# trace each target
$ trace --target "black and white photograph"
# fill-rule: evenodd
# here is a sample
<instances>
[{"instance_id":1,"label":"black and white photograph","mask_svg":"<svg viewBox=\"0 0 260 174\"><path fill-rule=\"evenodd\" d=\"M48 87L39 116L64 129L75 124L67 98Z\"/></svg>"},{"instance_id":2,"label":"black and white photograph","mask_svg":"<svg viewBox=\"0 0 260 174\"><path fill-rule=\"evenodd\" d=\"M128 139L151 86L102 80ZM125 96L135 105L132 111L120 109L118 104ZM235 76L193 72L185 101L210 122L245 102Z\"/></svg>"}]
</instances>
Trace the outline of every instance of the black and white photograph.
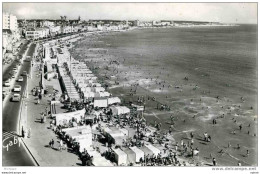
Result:
<instances>
[{"instance_id":1,"label":"black and white photograph","mask_svg":"<svg viewBox=\"0 0 260 174\"><path fill-rule=\"evenodd\" d=\"M122 171L131 168L146 168L161 167L171 170L177 168L195 170L199 168L208 169L207 173L214 172L212 169L240 170L241 168L249 173L258 173L258 44L258 2L85 2L2 2L2 155L2 173L12 171L12 167L30 167L41 170L47 167L57 167L66 173L66 166L76 169L86 167L123 167Z\"/></svg>"}]
</instances>

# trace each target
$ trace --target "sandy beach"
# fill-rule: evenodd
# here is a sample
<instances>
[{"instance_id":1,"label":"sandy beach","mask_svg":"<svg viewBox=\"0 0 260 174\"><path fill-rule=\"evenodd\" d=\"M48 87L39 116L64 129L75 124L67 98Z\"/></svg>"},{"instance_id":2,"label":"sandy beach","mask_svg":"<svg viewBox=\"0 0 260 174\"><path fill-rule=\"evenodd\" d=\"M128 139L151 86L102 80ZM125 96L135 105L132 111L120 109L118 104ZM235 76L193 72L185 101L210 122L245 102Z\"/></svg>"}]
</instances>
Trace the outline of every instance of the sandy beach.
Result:
<instances>
[{"instance_id":1,"label":"sandy beach","mask_svg":"<svg viewBox=\"0 0 260 174\"><path fill-rule=\"evenodd\" d=\"M84 60L98 78L100 83L108 87L108 91L114 95L120 97L126 105L131 102L137 104L145 105L145 109L144 116L150 125L160 122L162 125L160 132L167 132L171 126L173 129L172 136L176 143L180 143L182 139L186 144L191 140L190 133L194 133L194 147L198 147L200 151L200 156L194 160L201 165L211 165L212 156L216 158L219 165L228 166L236 166L239 161L244 165L257 165L257 127L257 112L255 105L251 108L253 102L249 103L242 97L236 96L235 100L229 96L224 95L220 96L213 90L211 91L200 83L189 78L190 76L176 69L173 74L167 67L158 66L158 62L153 60L145 67L145 62L139 61L143 55L135 52L135 57L127 57L115 55L115 50L111 48L111 43L106 42L104 38L108 35L115 38L121 33L100 33L98 34L92 34L74 43L73 47L70 51L74 58ZM203 135L206 131L212 138L211 142L203 142ZM250 156L246 158L245 154L248 149L250 150ZM218 124L211 123L214 118ZM185 160L193 160L188 157L184 157ZM200 67L194 71L202 71ZM209 77L206 75L201 77L205 79ZM238 126L243 125L242 131ZM232 147L227 147L229 142ZM241 148L237 149L238 143ZM142 102L137 101L142 98Z\"/></svg>"}]
</instances>

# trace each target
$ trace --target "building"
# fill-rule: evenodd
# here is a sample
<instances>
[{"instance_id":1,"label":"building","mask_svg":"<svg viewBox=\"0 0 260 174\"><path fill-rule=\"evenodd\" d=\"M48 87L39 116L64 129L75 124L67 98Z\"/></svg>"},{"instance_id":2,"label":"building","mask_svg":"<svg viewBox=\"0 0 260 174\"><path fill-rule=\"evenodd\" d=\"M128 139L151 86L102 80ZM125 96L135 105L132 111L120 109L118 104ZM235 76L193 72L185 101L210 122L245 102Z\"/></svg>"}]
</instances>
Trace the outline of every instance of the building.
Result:
<instances>
[{"instance_id":1,"label":"building","mask_svg":"<svg viewBox=\"0 0 260 174\"><path fill-rule=\"evenodd\" d=\"M52 26L54 27L49 27L51 37L52 36L54 36L61 33L61 26Z\"/></svg>"},{"instance_id":2,"label":"building","mask_svg":"<svg viewBox=\"0 0 260 174\"><path fill-rule=\"evenodd\" d=\"M17 17L11 14L5 13L3 15L3 28L1 29L9 29L13 31L17 31L18 28Z\"/></svg>"},{"instance_id":3,"label":"building","mask_svg":"<svg viewBox=\"0 0 260 174\"><path fill-rule=\"evenodd\" d=\"M42 22L42 27L54 27L54 22L45 20L45 21Z\"/></svg>"},{"instance_id":4,"label":"building","mask_svg":"<svg viewBox=\"0 0 260 174\"><path fill-rule=\"evenodd\" d=\"M140 25L140 21L139 20L135 20L133 23L133 26L139 26Z\"/></svg>"},{"instance_id":5,"label":"building","mask_svg":"<svg viewBox=\"0 0 260 174\"><path fill-rule=\"evenodd\" d=\"M73 32L73 27L71 26L62 26L61 29L61 33L63 33L64 34Z\"/></svg>"},{"instance_id":6,"label":"building","mask_svg":"<svg viewBox=\"0 0 260 174\"><path fill-rule=\"evenodd\" d=\"M26 30L25 35L26 39L30 39L35 40L42 38L45 38L49 36L50 35L50 31L49 28L45 27L41 28L37 28L35 29L33 28Z\"/></svg>"}]
</instances>

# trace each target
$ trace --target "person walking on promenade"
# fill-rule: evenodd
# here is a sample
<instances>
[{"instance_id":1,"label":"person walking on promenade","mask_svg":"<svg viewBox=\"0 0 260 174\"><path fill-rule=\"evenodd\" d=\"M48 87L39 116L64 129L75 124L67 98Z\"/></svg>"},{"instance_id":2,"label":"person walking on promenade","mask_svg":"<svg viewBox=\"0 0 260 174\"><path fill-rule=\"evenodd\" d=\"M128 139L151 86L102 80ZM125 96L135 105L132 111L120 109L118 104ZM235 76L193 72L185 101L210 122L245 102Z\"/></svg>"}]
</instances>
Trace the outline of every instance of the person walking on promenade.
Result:
<instances>
[{"instance_id":1,"label":"person walking on promenade","mask_svg":"<svg viewBox=\"0 0 260 174\"><path fill-rule=\"evenodd\" d=\"M29 128L28 133L28 138L32 137L31 136L31 128Z\"/></svg>"}]
</instances>

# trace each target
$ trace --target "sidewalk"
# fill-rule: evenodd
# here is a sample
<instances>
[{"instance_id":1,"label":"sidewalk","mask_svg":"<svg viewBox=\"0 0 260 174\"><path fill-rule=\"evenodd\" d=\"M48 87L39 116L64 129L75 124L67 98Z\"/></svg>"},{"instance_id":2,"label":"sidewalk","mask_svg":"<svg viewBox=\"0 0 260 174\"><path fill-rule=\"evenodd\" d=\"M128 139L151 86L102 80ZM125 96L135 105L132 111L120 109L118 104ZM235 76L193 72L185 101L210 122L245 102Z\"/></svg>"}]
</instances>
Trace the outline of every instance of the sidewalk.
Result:
<instances>
[{"instance_id":1,"label":"sidewalk","mask_svg":"<svg viewBox=\"0 0 260 174\"><path fill-rule=\"evenodd\" d=\"M49 101L50 99L49 95L43 96L42 100L41 100L40 104L36 104L36 98L29 92L28 99L25 100L27 104L28 109L27 110L28 115L27 118L27 125L28 129L31 128L31 138L23 138L24 142L33 156L40 166L74 166L81 165L81 162L76 154L70 153L66 151L61 152L51 148L48 145L50 140L53 139L55 143L54 147L58 147L59 140L56 136L54 132L48 128L50 124L50 120L48 117L45 123L40 123L40 113L45 112L45 108L48 107L49 112ZM36 64L33 68L33 77L28 81L28 87L30 92L34 87L39 86L40 76L36 75L40 73L38 69ZM52 86L60 91L59 83L57 79L53 79L46 83L50 89Z\"/></svg>"}]
</instances>

